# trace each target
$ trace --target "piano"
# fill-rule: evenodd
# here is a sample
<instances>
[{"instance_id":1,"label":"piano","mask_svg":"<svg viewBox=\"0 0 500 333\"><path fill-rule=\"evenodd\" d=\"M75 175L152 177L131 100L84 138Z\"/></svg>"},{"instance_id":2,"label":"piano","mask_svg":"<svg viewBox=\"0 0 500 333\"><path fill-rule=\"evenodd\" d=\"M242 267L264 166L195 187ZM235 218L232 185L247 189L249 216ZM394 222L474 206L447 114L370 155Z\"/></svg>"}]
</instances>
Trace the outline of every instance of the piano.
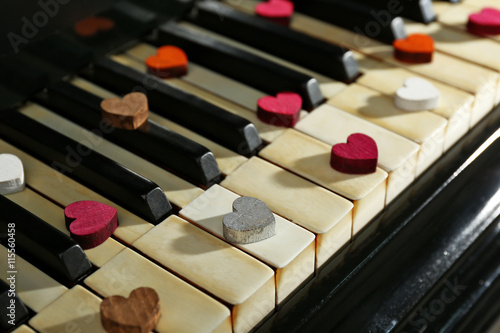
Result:
<instances>
[{"instance_id":1,"label":"piano","mask_svg":"<svg viewBox=\"0 0 500 333\"><path fill-rule=\"evenodd\" d=\"M256 0L140 0L114 1L42 0L30 3L9 2L0 21L0 154L14 154L23 162L26 186L23 191L0 196L1 324L4 332L104 332L98 308L103 298L114 295L128 296L135 287L151 287L159 294L162 313L156 332L498 332L500 281L500 138L500 61L500 39L496 36L479 36L467 33L467 17L485 7L500 7L496 0L431 1L343 0L293 1L295 10L288 23L255 16ZM221 220L238 196L253 196L265 202L275 215L277 235L256 244L233 244L223 238ZM80 199L98 201L117 208L120 224L112 237L93 249L83 249L70 237L64 219L63 208ZM379 157L376 173L359 176L338 173L328 166L330 148L358 131L371 136L377 142ZM134 131L112 128L101 122L100 101L134 91L146 93L151 113L145 125ZM303 102L299 120L293 129L264 122L256 115L258 98L289 90L301 96ZM394 93L411 77L425 78L441 92L440 106L433 110L406 112L394 107ZM144 63L162 44L182 47L189 59L187 76L162 79L149 73ZM435 50L431 64L411 64L395 60L392 42L418 32L433 37Z\"/></svg>"}]
</instances>

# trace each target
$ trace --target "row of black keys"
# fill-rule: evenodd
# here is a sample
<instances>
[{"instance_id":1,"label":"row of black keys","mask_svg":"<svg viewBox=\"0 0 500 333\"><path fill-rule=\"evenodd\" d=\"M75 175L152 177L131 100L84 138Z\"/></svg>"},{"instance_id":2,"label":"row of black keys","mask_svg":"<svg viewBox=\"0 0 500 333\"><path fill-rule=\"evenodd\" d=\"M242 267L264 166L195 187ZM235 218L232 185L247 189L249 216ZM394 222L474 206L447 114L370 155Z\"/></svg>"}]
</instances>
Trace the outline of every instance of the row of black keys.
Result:
<instances>
[{"instance_id":1,"label":"row of black keys","mask_svg":"<svg viewBox=\"0 0 500 333\"><path fill-rule=\"evenodd\" d=\"M288 29L230 9L216 2L203 2L197 5L196 15L189 17L194 23L341 81L351 81L359 74L356 62L348 50L319 41ZM190 59L206 67L270 94L286 90L295 91L303 96L305 108L311 109L323 102L317 81L313 78L238 49L197 34L174 23L168 23L160 28L158 38L152 41L155 45L172 44L180 46L187 52ZM262 144L253 124L194 96L164 84L158 79L158 88L148 93L150 104L154 111L186 126L234 151L247 155L254 155ZM73 284L90 271L91 265L83 252L73 240L6 198L0 198L0 220L3 230L7 230L7 224L13 221L24 221L17 225L16 236L19 254L60 281ZM196 183L207 186L219 181L220 173L213 154L206 148L152 122L149 122L138 131L115 130L105 135L106 138ZM95 152L90 152L68 175L152 223L158 223L171 213L172 207L157 185ZM2 138L52 166L56 163L65 165L69 147L76 149L78 143L13 110L1 114L0 129ZM38 97L40 102L56 112L89 129L98 128L100 117L100 98L66 82L58 82ZM97 60L92 70L86 72L86 76L118 93L123 93L144 82L145 75L107 59ZM381 35L387 43L402 36L391 26L392 35ZM311 10L309 6L297 3L298 9L322 19L321 15ZM219 24L219 10L224 10L224 24ZM324 5L335 6L335 1L324 1ZM3 233L0 237L5 240L9 236ZM298 48L309 52L293 52ZM353 22L339 24L345 27Z\"/></svg>"}]
</instances>

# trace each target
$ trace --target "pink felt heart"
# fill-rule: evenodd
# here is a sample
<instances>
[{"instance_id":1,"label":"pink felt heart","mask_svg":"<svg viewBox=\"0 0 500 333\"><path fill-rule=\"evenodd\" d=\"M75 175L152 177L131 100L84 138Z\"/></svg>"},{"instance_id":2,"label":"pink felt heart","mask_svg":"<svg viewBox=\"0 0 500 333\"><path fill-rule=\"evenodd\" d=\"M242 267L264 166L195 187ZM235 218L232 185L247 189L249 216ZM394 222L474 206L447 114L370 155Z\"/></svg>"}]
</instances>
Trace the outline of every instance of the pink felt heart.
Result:
<instances>
[{"instance_id":1,"label":"pink felt heart","mask_svg":"<svg viewBox=\"0 0 500 333\"><path fill-rule=\"evenodd\" d=\"M279 24L284 25L288 25L293 14L294 10L294 5L291 1L283 0L271 0L267 2L262 2L255 6L255 10L256 14L262 17Z\"/></svg>"},{"instance_id":2,"label":"pink felt heart","mask_svg":"<svg viewBox=\"0 0 500 333\"><path fill-rule=\"evenodd\" d=\"M481 35L500 35L500 11L494 8L484 8L481 12L472 14L469 16L469 20L467 26L468 31L474 34Z\"/></svg>"},{"instance_id":3,"label":"pink felt heart","mask_svg":"<svg viewBox=\"0 0 500 333\"><path fill-rule=\"evenodd\" d=\"M375 141L369 136L360 133L356 133L349 136L346 143L337 144L332 147L331 158L331 166L336 170L344 173L355 174L366 174L375 172L378 158L378 150Z\"/></svg>"},{"instance_id":4,"label":"pink felt heart","mask_svg":"<svg viewBox=\"0 0 500 333\"><path fill-rule=\"evenodd\" d=\"M275 126L288 127L293 127L299 119L301 107L302 107L302 99L300 95L292 92L284 92L276 94L276 97L271 96L267 96L259 99L257 104L258 106L258 110L257 114L260 120L267 123Z\"/></svg>"},{"instance_id":5,"label":"pink felt heart","mask_svg":"<svg viewBox=\"0 0 500 333\"><path fill-rule=\"evenodd\" d=\"M84 249L89 249L97 246L107 240L117 228L118 224L117 210L114 208L105 204L93 201L78 201L67 206L64 211L65 216L66 226L70 232L72 238Z\"/></svg>"}]
</instances>

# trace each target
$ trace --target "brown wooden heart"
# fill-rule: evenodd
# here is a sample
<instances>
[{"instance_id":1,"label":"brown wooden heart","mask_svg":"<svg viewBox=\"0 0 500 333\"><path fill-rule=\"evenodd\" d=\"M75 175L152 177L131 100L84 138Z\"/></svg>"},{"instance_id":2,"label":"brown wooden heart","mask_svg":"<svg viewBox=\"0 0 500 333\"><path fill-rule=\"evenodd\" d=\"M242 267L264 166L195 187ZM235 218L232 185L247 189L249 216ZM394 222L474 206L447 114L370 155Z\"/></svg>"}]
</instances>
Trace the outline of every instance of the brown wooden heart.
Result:
<instances>
[{"instance_id":1,"label":"brown wooden heart","mask_svg":"<svg viewBox=\"0 0 500 333\"><path fill-rule=\"evenodd\" d=\"M121 296L113 296L105 298L100 305L101 321L103 326L108 333L146 333L152 331L160 319L161 314L159 297L154 289L146 287L141 287L132 291L128 299Z\"/></svg>"},{"instance_id":2,"label":"brown wooden heart","mask_svg":"<svg viewBox=\"0 0 500 333\"><path fill-rule=\"evenodd\" d=\"M145 94L138 92L126 94L123 99L119 98L109 98L101 101L102 117L110 122L113 127L130 130L136 129L142 125L147 121L149 113L148 102Z\"/></svg>"}]
</instances>

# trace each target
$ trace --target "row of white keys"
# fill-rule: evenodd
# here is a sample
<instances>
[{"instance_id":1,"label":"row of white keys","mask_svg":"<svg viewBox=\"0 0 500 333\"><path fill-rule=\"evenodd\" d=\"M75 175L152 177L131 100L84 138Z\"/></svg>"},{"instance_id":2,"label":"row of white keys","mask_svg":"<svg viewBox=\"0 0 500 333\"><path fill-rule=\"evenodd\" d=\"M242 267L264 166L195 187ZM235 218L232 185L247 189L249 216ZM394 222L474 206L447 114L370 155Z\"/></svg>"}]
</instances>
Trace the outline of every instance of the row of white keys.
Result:
<instances>
[{"instance_id":1,"label":"row of white keys","mask_svg":"<svg viewBox=\"0 0 500 333\"><path fill-rule=\"evenodd\" d=\"M23 303L36 313L40 312L55 300L64 294L68 289L44 273L16 254L15 259L16 272L15 276L15 290L17 295ZM8 249L0 244L0 262L3 268L7 267ZM0 273L0 279L7 282L7 278L11 275L5 268Z\"/></svg>"},{"instance_id":2,"label":"row of white keys","mask_svg":"<svg viewBox=\"0 0 500 333\"><path fill-rule=\"evenodd\" d=\"M87 142L95 143L89 145L97 152L119 163L151 180L161 187L169 200L174 204L182 208L203 192L203 190L159 167L116 145L89 131L37 104L29 104L19 110L20 112L29 117L60 133L69 137L76 141L84 144Z\"/></svg>"},{"instance_id":3,"label":"row of white keys","mask_svg":"<svg viewBox=\"0 0 500 333\"><path fill-rule=\"evenodd\" d=\"M446 119L438 115L428 111L414 112L408 112L398 109L394 104L392 99L372 89L353 82L341 93L331 99L326 103L348 112L360 118L364 119L418 143L421 147L419 152L416 170L416 175L419 175L443 154L444 144L445 131L447 123Z\"/></svg>"},{"instance_id":4,"label":"row of white keys","mask_svg":"<svg viewBox=\"0 0 500 333\"><path fill-rule=\"evenodd\" d=\"M275 214L276 228L276 235L265 240L249 244L232 244L267 264L275 270L276 300L278 304L288 296L303 282L314 273L315 265L315 252L314 235L302 228ZM240 196L218 185L214 185L180 212L181 216L218 237L224 239L223 233L222 220L225 215L232 212L232 202ZM155 228L134 244L134 246L148 235L154 232ZM167 259L173 255L169 252L162 255Z\"/></svg>"},{"instance_id":5,"label":"row of white keys","mask_svg":"<svg viewBox=\"0 0 500 333\"><path fill-rule=\"evenodd\" d=\"M224 77L200 66L190 63L187 75L180 79L164 79L164 83L174 86L206 100L230 112L238 115L252 122L256 127L262 139L267 142L271 142L283 132L283 128L262 122L257 116L256 111L257 100L265 95L265 94L233 80ZM156 48L145 44L139 44L127 51L127 55L121 55L113 56L114 60L142 72L146 72L146 67L143 62L148 56L156 53ZM302 111L301 118L307 115L307 111Z\"/></svg>"},{"instance_id":6,"label":"row of white keys","mask_svg":"<svg viewBox=\"0 0 500 333\"><path fill-rule=\"evenodd\" d=\"M386 205L390 202L408 186L412 183L415 178L417 161L417 156L420 146L413 142L385 129L332 106L328 105L322 105L311 113L307 118L297 124L296 129L320 140L332 146L336 144L345 142L347 137L351 134L356 133L363 133L373 138L377 144L378 150L378 166L388 173L387 184Z\"/></svg>"},{"instance_id":7,"label":"row of white keys","mask_svg":"<svg viewBox=\"0 0 500 333\"><path fill-rule=\"evenodd\" d=\"M159 296L162 315L154 331L165 333L172 332L231 332L231 321L230 310L224 305L144 257L127 248L121 252L101 268L91 275L84 281L86 285L103 297L108 297L114 295L119 295L126 297L135 289L141 287L149 287L154 289ZM96 318L99 324L100 326L100 318ZM83 332L93 332L84 329ZM64 308L59 310L64 312Z\"/></svg>"},{"instance_id":8,"label":"row of white keys","mask_svg":"<svg viewBox=\"0 0 500 333\"><path fill-rule=\"evenodd\" d=\"M127 298L131 291L139 287L151 287L159 294L162 316L154 331L161 332L232 332L230 313L227 307L143 257L129 249L125 249L84 281L88 286L103 296L120 295ZM29 321L30 325L41 333L78 332L106 332L102 326L100 316L100 298L79 284L53 300ZM47 291L38 291L36 295L41 296Z\"/></svg>"},{"instance_id":9,"label":"row of white keys","mask_svg":"<svg viewBox=\"0 0 500 333\"><path fill-rule=\"evenodd\" d=\"M39 217L54 227L68 235L70 234L66 226L63 208L60 207L28 188L24 188L26 190L5 196L10 200ZM125 247L113 238L108 238L105 242L94 248L85 250L86 255L94 266L99 267L103 265L122 250ZM33 177L38 177L39 173L29 173L28 184L29 186L33 180Z\"/></svg>"},{"instance_id":10,"label":"row of white keys","mask_svg":"<svg viewBox=\"0 0 500 333\"><path fill-rule=\"evenodd\" d=\"M114 207L117 209L120 222L119 226L115 231L114 235L126 243L130 244L152 228L152 224L140 218L91 190L68 177L56 171L47 165L0 139L0 151L15 155L20 158L23 163L25 174L26 183L32 189L51 199L59 205L65 207L76 201L89 200L100 202Z\"/></svg>"},{"instance_id":11,"label":"row of white keys","mask_svg":"<svg viewBox=\"0 0 500 333\"><path fill-rule=\"evenodd\" d=\"M393 47L329 24L299 13L294 13L291 23L291 28L323 40L355 50L374 58L402 67L426 77L431 78L470 93L475 97L473 112L470 123L474 125L488 113L490 112L498 99L497 92L499 76L496 71L477 65L456 57L461 55L452 56L438 51L434 52L433 62L425 64L412 64L400 62L394 58ZM228 4L247 12L252 12L257 1L249 0L241 3L228 2ZM470 57L475 53L472 49L467 52Z\"/></svg>"},{"instance_id":12,"label":"row of white keys","mask_svg":"<svg viewBox=\"0 0 500 333\"><path fill-rule=\"evenodd\" d=\"M264 201L273 212L316 234L316 267L320 267L324 263L343 246L350 241L352 232L352 203L336 194L306 180L262 159L258 157L253 157L225 179L220 185L240 195L254 197Z\"/></svg>"},{"instance_id":13,"label":"row of white keys","mask_svg":"<svg viewBox=\"0 0 500 333\"><path fill-rule=\"evenodd\" d=\"M208 292L229 305L235 332L247 332L274 310L276 296L274 273L272 269L231 245L226 243L194 225L176 216L171 216L135 242L133 246L165 267L191 283Z\"/></svg>"},{"instance_id":14,"label":"row of white keys","mask_svg":"<svg viewBox=\"0 0 500 333\"><path fill-rule=\"evenodd\" d=\"M418 77L426 79L437 88L440 94L440 103L438 107L430 111L438 115L443 117L448 121L445 134L444 143L444 151L448 150L455 142L468 132L471 123L472 109L474 98L471 94L440 82L429 78L425 78L420 75L396 66L370 58L358 52L353 52L361 69L364 73L356 82L360 84L383 93L392 98L395 96L397 90L402 87L407 78Z\"/></svg>"},{"instance_id":15,"label":"row of white keys","mask_svg":"<svg viewBox=\"0 0 500 333\"><path fill-rule=\"evenodd\" d=\"M226 175L233 171L248 159L243 156L238 154L192 131L150 111L149 118L159 124L175 132L208 148L214 155L221 172ZM77 77L69 81L74 85L100 97L104 99L118 96L101 87L81 78ZM183 201L181 208L186 204ZM167 179L171 177L170 175ZM167 195L169 199L171 198Z\"/></svg>"},{"instance_id":16,"label":"row of white keys","mask_svg":"<svg viewBox=\"0 0 500 333\"><path fill-rule=\"evenodd\" d=\"M348 199L353 203L352 221L353 225L353 235L357 234L371 219L384 209L386 200L387 173L378 167L374 173L363 175L351 175L334 170L330 165L331 146L307 135L292 129L290 129L272 143L263 149L258 155L268 160Z\"/></svg>"}]
</instances>

